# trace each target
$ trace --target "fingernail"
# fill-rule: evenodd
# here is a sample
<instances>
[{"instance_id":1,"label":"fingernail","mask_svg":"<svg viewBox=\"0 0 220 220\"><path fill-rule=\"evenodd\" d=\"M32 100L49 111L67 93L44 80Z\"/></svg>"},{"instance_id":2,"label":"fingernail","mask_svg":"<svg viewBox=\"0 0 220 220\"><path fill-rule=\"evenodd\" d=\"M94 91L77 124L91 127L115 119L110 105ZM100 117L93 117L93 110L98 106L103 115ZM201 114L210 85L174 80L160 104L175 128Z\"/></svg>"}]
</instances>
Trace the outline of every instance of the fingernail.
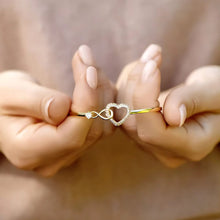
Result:
<instances>
[{"instance_id":1,"label":"fingernail","mask_svg":"<svg viewBox=\"0 0 220 220\"><path fill-rule=\"evenodd\" d=\"M144 52L140 59L140 61L145 63L146 62L159 55L162 51L161 47L155 44L151 44Z\"/></svg>"},{"instance_id":2,"label":"fingernail","mask_svg":"<svg viewBox=\"0 0 220 220\"><path fill-rule=\"evenodd\" d=\"M49 108L51 104L54 100L54 98L52 98L48 100L45 105L45 115L50 122L51 120L49 114Z\"/></svg>"},{"instance_id":3,"label":"fingernail","mask_svg":"<svg viewBox=\"0 0 220 220\"><path fill-rule=\"evenodd\" d=\"M86 80L90 88L95 89L97 88L98 81L98 77L96 68L92 67L94 66L89 66L86 71Z\"/></svg>"},{"instance_id":4,"label":"fingernail","mask_svg":"<svg viewBox=\"0 0 220 220\"><path fill-rule=\"evenodd\" d=\"M82 60L84 64L89 65L94 65L94 60L93 58L91 49L86 45L81 45L79 48L78 53L79 51L79 55Z\"/></svg>"},{"instance_id":5,"label":"fingernail","mask_svg":"<svg viewBox=\"0 0 220 220\"><path fill-rule=\"evenodd\" d=\"M148 61L145 65L143 69L142 78L142 82L146 82L148 78L158 70L156 62L153 60L149 60L151 61Z\"/></svg>"},{"instance_id":6,"label":"fingernail","mask_svg":"<svg viewBox=\"0 0 220 220\"><path fill-rule=\"evenodd\" d=\"M180 117L180 122L179 127L181 127L184 123L186 119L187 114L186 110L186 106L183 104L179 107Z\"/></svg>"}]
</instances>

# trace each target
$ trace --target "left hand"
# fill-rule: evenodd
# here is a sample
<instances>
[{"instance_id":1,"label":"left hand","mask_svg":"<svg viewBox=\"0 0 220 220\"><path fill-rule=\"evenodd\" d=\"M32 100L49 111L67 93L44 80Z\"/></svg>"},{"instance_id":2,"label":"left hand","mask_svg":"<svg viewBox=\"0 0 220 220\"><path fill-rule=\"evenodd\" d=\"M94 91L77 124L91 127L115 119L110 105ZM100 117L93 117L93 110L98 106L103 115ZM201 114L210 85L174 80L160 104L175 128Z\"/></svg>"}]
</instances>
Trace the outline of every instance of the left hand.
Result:
<instances>
[{"instance_id":1,"label":"left hand","mask_svg":"<svg viewBox=\"0 0 220 220\"><path fill-rule=\"evenodd\" d=\"M64 167L68 166L76 160L93 144L99 140L102 136L112 134L113 128L111 123L99 119L89 120L87 118L69 114L70 110L75 113L82 112L87 112L93 110L98 111L106 106L107 103L114 102L115 90L114 86L95 64L90 47L84 45L79 48L73 57L72 64L74 72L75 86L72 99L61 92L38 85L28 74L16 71L8 71L0 74L0 151L12 164L21 169L28 170L32 170L43 176L52 176Z\"/></svg>"},{"instance_id":2,"label":"left hand","mask_svg":"<svg viewBox=\"0 0 220 220\"><path fill-rule=\"evenodd\" d=\"M198 161L202 159L210 153L220 140L220 66L209 66L198 69L192 72L184 83L168 91L160 93L160 72L159 67L162 59L160 46L151 44L139 60L126 66L121 74L117 84L118 92L117 102L129 104L132 109L138 109L161 106L163 109L163 113L159 112L153 112L129 116L122 126L126 133L131 137L146 151L150 152L165 165L169 167L177 167L187 161Z\"/></svg>"}]
</instances>

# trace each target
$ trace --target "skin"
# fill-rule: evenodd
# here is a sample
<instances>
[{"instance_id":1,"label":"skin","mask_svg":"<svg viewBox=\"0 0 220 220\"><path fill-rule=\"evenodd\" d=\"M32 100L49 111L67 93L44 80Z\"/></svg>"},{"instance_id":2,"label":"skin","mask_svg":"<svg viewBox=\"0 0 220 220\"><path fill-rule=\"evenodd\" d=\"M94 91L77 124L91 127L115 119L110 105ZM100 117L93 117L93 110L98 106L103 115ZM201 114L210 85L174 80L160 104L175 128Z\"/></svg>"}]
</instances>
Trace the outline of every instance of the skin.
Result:
<instances>
[{"instance_id":1,"label":"skin","mask_svg":"<svg viewBox=\"0 0 220 220\"><path fill-rule=\"evenodd\" d=\"M85 74L88 67L82 60L77 50L73 58L73 64L75 87L72 99L60 92L43 87L39 85L25 73L13 71L6 72L0 75L0 92L1 96L0 107L0 138L1 142L0 149L10 162L20 169L32 170L43 176L52 176L61 169L70 165L78 158L93 144L103 136L112 134L113 128L110 122L99 120L89 120L85 118L76 116L70 116L68 112L84 112L103 109L107 103L113 102L116 96L115 89L111 82L98 69L98 85L95 90L88 86ZM144 62L139 60L127 65L123 70L117 82L117 103L126 103L134 109L162 106L164 112L152 112L128 117L122 128L130 137L136 141L143 150L151 153L166 166L177 167L189 160L197 162L210 153L219 141L220 113L219 115L220 105L218 101L220 94L220 67L215 66L203 67L192 72L184 83L168 91L160 93L160 73L159 69L162 58L161 51L154 44L154 51L150 45L148 50L149 60ZM152 59L156 64L156 70L143 81L143 71L145 64ZM179 108L183 103L186 107L187 118L183 126L179 127L180 121L180 115ZM45 103L53 97L48 116L44 113ZM116 112L118 119L120 114Z\"/></svg>"},{"instance_id":2,"label":"skin","mask_svg":"<svg viewBox=\"0 0 220 220\"><path fill-rule=\"evenodd\" d=\"M97 110L104 107L108 103L114 101L115 89L110 81L98 70L98 84L96 89L89 87L86 81L86 70L88 66L82 61L77 50L74 56L72 62L74 73L75 87L72 99L66 95L60 92L40 86L27 74L15 71L8 71L0 75L0 92L1 96L0 107L0 139L1 141L0 150L12 164L21 169L28 170L32 170L43 176L52 176L62 168L70 165L93 144L104 135L110 135L113 131L113 127L110 122L105 122L101 120L89 120L83 117L69 115L69 111L76 112L86 112L90 110ZM53 98L50 106L48 116L45 112L46 102Z\"/></svg>"},{"instance_id":3,"label":"skin","mask_svg":"<svg viewBox=\"0 0 220 220\"><path fill-rule=\"evenodd\" d=\"M122 128L130 137L136 141L143 150L151 153L160 161L165 165L169 167L177 167L188 161L200 161L210 153L220 140L220 136L219 132L220 128L220 106L219 102L220 92L220 66L208 66L197 69L191 73L184 83L176 87L164 92L160 93L160 73L159 68L161 63L162 57L160 50L154 50L151 54L150 60L154 60L157 67L153 73L143 82L143 70L144 66L148 61L144 63L139 60L127 65L122 72L117 83L118 93L117 102L122 103L127 103L135 109L160 106L163 108L163 112L154 112L143 114L139 114L134 117L129 117L123 125ZM179 107L183 104L186 106L186 119L183 125L179 127L181 123ZM150 45L147 50L150 50Z\"/></svg>"},{"instance_id":4,"label":"skin","mask_svg":"<svg viewBox=\"0 0 220 220\"><path fill-rule=\"evenodd\" d=\"M186 82L168 91L160 93L160 76L159 67L161 63L161 54L151 54L158 67L154 74L143 83L142 76L145 63L138 60L126 66L122 72L117 83L118 92L117 97L114 88L102 73L98 70L98 87L94 90L88 87L85 78L86 65L82 62L77 51L73 59L74 78L77 83L72 98L62 93L42 87L26 74L18 72L7 72L0 75L0 127L0 134L1 150L10 161L20 169L31 170L43 176L54 176L50 179L44 179L30 172L23 172L18 169L14 169L7 161L2 158L2 185L1 195L3 199L1 211L4 219L28 219L32 218L61 219L70 219L74 216L89 216L96 219L98 215L110 220L114 214L115 201L128 205L122 206L122 217L128 210L134 210L136 201L140 205L139 216L144 215L143 208L140 204L145 200L141 198L149 196L147 182L153 183L145 175L148 163L142 163L151 157L142 157L141 152L135 150L129 139L118 133L103 142L99 143L90 156L86 155L79 163L54 175L61 169L70 165L75 161L92 145L103 136L112 134L113 128L111 124L106 121L98 120L88 120L84 118L68 115L69 111L85 111L103 108L108 102L127 103L134 109L160 105L163 107L163 113L149 113L129 116L121 128L145 151L150 152L165 165L171 167L176 167L189 160L198 161L212 151L219 139L219 92L220 68L215 66L201 68L191 73ZM187 119L182 127L179 127L180 121L179 106L184 103L187 108ZM49 120L41 108L51 96L55 98L49 109ZM107 209L100 203L100 199L108 204ZM119 180L111 179L115 172ZM146 188L146 191L140 191L136 188ZM117 175L117 165L121 166ZM192 179L194 183L199 183L197 179ZM82 205L87 211L82 212ZM113 192L119 192L117 197ZM198 169L191 173L191 177ZM108 202L112 196L116 197ZM117 158L114 153L119 153ZM134 164L140 160L140 164ZM156 170L162 168L156 166ZM113 211L109 216L109 210ZM121 206L119 210L121 216Z\"/></svg>"}]
</instances>

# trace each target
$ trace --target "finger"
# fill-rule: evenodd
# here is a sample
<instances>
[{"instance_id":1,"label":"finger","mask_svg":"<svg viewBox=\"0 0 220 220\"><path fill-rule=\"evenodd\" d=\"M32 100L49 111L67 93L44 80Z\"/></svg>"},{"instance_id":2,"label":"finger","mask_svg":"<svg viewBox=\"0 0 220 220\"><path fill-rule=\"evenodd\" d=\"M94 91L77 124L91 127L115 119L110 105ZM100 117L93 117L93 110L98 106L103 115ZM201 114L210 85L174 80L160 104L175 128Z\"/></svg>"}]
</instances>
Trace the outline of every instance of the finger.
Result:
<instances>
[{"instance_id":1,"label":"finger","mask_svg":"<svg viewBox=\"0 0 220 220\"><path fill-rule=\"evenodd\" d=\"M159 150L165 151L162 155L166 156L166 151L171 153L175 155L175 157L181 158L187 160L194 161L198 161L202 159L210 153L220 140L219 132L220 126L220 115L216 113L205 113L199 114L194 116L188 120L186 122L183 127L176 127L168 126L166 130L161 134L157 134L157 136L151 135L150 137L146 136L151 143L158 144Z\"/></svg>"},{"instance_id":2,"label":"finger","mask_svg":"<svg viewBox=\"0 0 220 220\"><path fill-rule=\"evenodd\" d=\"M160 146L162 148L172 151L180 137L182 137L182 133L186 134L187 133L185 129L183 129L179 132L171 129L167 129L165 122L160 112L148 112L150 113L138 114L136 115L137 125L137 138L144 143L149 143L152 145ZM135 88L133 96L133 108L136 109L154 108L159 106L158 100L160 92L160 72L158 68L157 64L154 60L150 60L143 66L139 66L139 77L137 82ZM168 144L171 142L171 145ZM125 123L125 127L127 126Z\"/></svg>"},{"instance_id":3,"label":"finger","mask_svg":"<svg viewBox=\"0 0 220 220\"><path fill-rule=\"evenodd\" d=\"M99 111L100 97L99 87L100 83L100 76L97 69L93 56L91 49L87 46L84 45L79 47L79 49L74 56L72 62L74 74L75 84L73 95L73 100L72 104L71 111L75 113L85 113L91 111ZM73 116L67 118L57 129L58 133L63 137L67 138L67 140L72 140L73 146L78 142L81 147L84 144L90 129L92 125L97 119L88 119L85 117Z\"/></svg>"},{"instance_id":4,"label":"finger","mask_svg":"<svg viewBox=\"0 0 220 220\"><path fill-rule=\"evenodd\" d=\"M77 161L77 159L81 157L85 152L84 150L80 150L80 151L69 154L66 155L53 161L48 163L48 164L35 168L34 171L38 173L40 175L45 177L49 177L54 175L60 171L63 168L69 167L72 164Z\"/></svg>"},{"instance_id":5,"label":"finger","mask_svg":"<svg viewBox=\"0 0 220 220\"><path fill-rule=\"evenodd\" d=\"M0 102L0 113L3 115L22 115L29 116L43 120L48 123L56 125L62 122L66 117L70 109L71 103L71 99L65 94L55 90L51 89L38 85L33 82L29 80L24 80L23 78L12 81L10 78L5 78L0 81L0 93L1 97Z\"/></svg>"},{"instance_id":6,"label":"finger","mask_svg":"<svg viewBox=\"0 0 220 220\"><path fill-rule=\"evenodd\" d=\"M142 70L142 75L140 76L134 92L133 101L135 110L136 109L152 108L160 106L159 105L158 99L160 92L160 72L155 61L151 60L147 62ZM138 137L139 135L142 139L149 136L150 138L154 138L155 135L159 135L165 130L166 126L162 116L160 112L150 112L148 113L140 114L136 115Z\"/></svg>"},{"instance_id":7,"label":"finger","mask_svg":"<svg viewBox=\"0 0 220 220\"><path fill-rule=\"evenodd\" d=\"M126 87L127 79L128 74L132 71L137 64L138 61L133 61L135 62L130 63L124 67L117 81L116 86L117 89L121 91L119 92L124 91L122 90ZM123 96L119 97L121 96L116 97L120 100L124 97ZM118 94L121 95L121 94L122 93Z\"/></svg>"},{"instance_id":8,"label":"finger","mask_svg":"<svg viewBox=\"0 0 220 220\"><path fill-rule=\"evenodd\" d=\"M115 89L112 84L106 76L102 72L99 68L96 67L97 73L97 78L96 95L96 106L95 106L90 109L85 109L84 112L92 111L96 111L98 112L105 108L105 106L109 103L114 101L115 93ZM92 140L94 142L95 138L97 141L97 136L102 135L108 135L112 133L113 131L113 127L110 121L104 121L97 118L92 125L90 129L88 139ZM93 66L97 66L96 65L94 61L94 58L87 58L91 56L91 50L88 46L84 45L82 45L79 49L79 53L80 57L83 62L91 65L93 62ZM87 78L88 84L91 80L91 77L89 77L89 73L87 73ZM80 91L81 96L84 96L83 92L84 90ZM77 76L76 74L75 78L76 82L78 80ZM77 66L77 62L73 65Z\"/></svg>"},{"instance_id":9,"label":"finger","mask_svg":"<svg viewBox=\"0 0 220 220\"><path fill-rule=\"evenodd\" d=\"M55 160L57 161L51 163L51 164L38 167L33 170L38 173L40 175L46 177L50 177L56 174L64 165L70 156L69 154L68 156L66 156L63 160L63 158L59 160Z\"/></svg>"},{"instance_id":10,"label":"finger","mask_svg":"<svg viewBox=\"0 0 220 220\"><path fill-rule=\"evenodd\" d=\"M152 44L148 46L142 55L140 59L140 60L133 62L129 64L123 69L117 82L117 89L121 91L120 92L118 98L120 100L122 100L126 102L124 103L131 104L132 104L131 99L129 99L130 95L133 91L133 86L132 86L137 80L140 73L140 68L142 68L144 63L145 63L149 60L154 60L157 64L158 68L160 65L162 60L161 51L161 47L157 46L159 45ZM124 90L125 86L127 88L125 92ZM125 95L127 94L127 91L129 95Z\"/></svg>"},{"instance_id":11,"label":"finger","mask_svg":"<svg viewBox=\"0 0 220 220\"><path fill-rule=\"evenodd\" d=\"M93 108L97 108L98 100L98 92L97 90L99 81L98 80L98 73L94 60L91 49L87 46L83 44L75 54L72 61L73 71L74 72L75 88L73 94L73 100L72 111L81 112L85 112L90 111L95 109ZM88 105L87 102L92 103L89 105L91 109L87 109Z\"/></svg>"},{"instance_id":12,"label":"finger","mask_svg":"<svg viewBox=\"0 0 220 220\"><path fill-rule=\"evenodd\" d=\"M138 135L141 141L145 143L150 143L153 145L159 146L160 148L174 153L180 157L195 161L200 160L209 153L210 153L213 148L219 139L219 136L215 135L217 125L215 121L215 127L210 124L211 120L208 120L209 117L203 117L199 115L198 118L193 118L186 123L184 127L179 128L168 126L167 128L160 113L152 112L153 113L142 114L136 115L138 128L137 126ZM141 83L141 79L138 84L135 91L135 95L134 104L136 103L136 108L146 108L143 104L147 103L149 106L152 103L156 104L157 99L159 94L159 82L158 71L154 69L155 65L151 64L150 63L151 67L145 67L142 80L147 78L146 83L144 88ZM151 95L149 96L146 95L151 93ZM157 90L153 90L154 87Z\"/></svg>"},{"instance_id":13,"label":"finger","mask_svg":"<svg viewBox=\"0 0 220 220\"><path fill-rule=\"evenodd\" d=\"M187 162L187 160L179 157L171 156L167 156L163 153L153 153L154 155L161 163L170 168L176 168L182 165Z\"/></svg>"},{"instance_id":14,"label":"finger","mask_svg":"<svg viewBox=\"0 0 220 220\"><path fill-rule=\"evenodd\" d=\"M191 73L186 82L186 83L172 90L166 99L164 107L164 111L165 119L167 123L173 126L182 126L187 118L188 118L195 114L203 112L220 112L220 105L218 101L220 96L220 89L219 85L220 79L220 68L216 67L204 67L206 68L201 68Z\"/></svg>"},{"instance_id":15,"label":"finger","mask_svg":"<svg viewBox=\"0 0 220 220\"><path fill-rule=\"evenodd\" d=\"M149 45L142 55L140 59L141 62L144 63L148 62L150 60L154 60L157 64L158 67L160 67L162 60L162 55L161 57L162 50L160 46L155 44L150 44L152 45Z\"/></svg>"},{"instance_id":16,"label":"finger","mask_svg":"<svg viewBox=\"0 0 220 220\"><path fill-rule=\"evenodd\" d=\"M103 94L103 98L102 100L105 106L109 103L114 103L116 101L116 97L117 91L114 83L113 83L107 79L108 83L104 84ZM112 134L115 130L116 129L110 121L105 121L101 122L104 123L103 130L103 135L106 136L112 135Z\"/></svg>"},{"instance_id":17,"label":"finger","mask_svg":"<svg viewBox=\"0 0 220 220\"><path fill-rule=\"evenodd\" d=\"M117 91L118 89L116 101L118 103L123 103L127 104L131 109L133 104L132 101L132 95L133 89L135 85L135 80L131 79L131 77L128 77L131 71L132 72L133 71L138 62L136 61L125 66L121 73L117 82ZM127 133L132 137L136 132L136 123L135 118L127 118L127 120L123 123L122 128L126 128ZM117 120L121 120L122 117L123 119L123 113L118 111L116 111L116 118Z\"/></svg>"},{"instance_id":18,"label":"finger","mask_svg":"<svg viewBox=\"0 0 220 220\"><path fill-rule=\"evenodd\" d=\"M63 168L71 165L74 161L75 160L79 157L80 157L81 153L81 152L77 153L74 153L66 155L63 157L54 161L49 163L49 164L35 168L34 171L38 173L40 175L46 177L50 177L54 175Z\"/></svg>"},{"instance_id":19,"label":"finger","mask_svg":"<svg viewBox=\"0 0 220 220\"><path fill-rule=\"evenodd\" d=\"M164 113L165 119L169 125L174 126L182 126L187 118L199 113L206 112L216 112L220 110L220 106L217 101L220 96L220 90L218 85L217 87L213 86L211 90L208 84L203 86L196 84L198 85L185 85L185 84L176 88L170 92L166 99L164 106Z\"/></svg>"},{"instance_id":20,"label":"finger","mask_svg":"<svg viewBox=\"0 0 220 220\"><path fill-rule=\"evenodd\" d=\"M75 152L83 148L88 132L92 124L93 120L78 116L68 116L58 127L43 123L29 124L24 126L20 125L20 121L15 122L7 126L10 130L9 134L16 136L15 142L17 146L16 150L22 152L20 156L20 162L23 167L31 161L35 160L35 164L39 163L41 164L51 159L52 160L71 152ZM73 96L72 111L76 112L87 112L93 110L97 110L99 98L96 85L97 72L94 66L92 69L93 73L87 71L92 68L84 63L77 52L74 56L73 60L74 76L76 82ZM87 74L93 74L96 76L91 76L90 82L87 81Z\"/></svg>"},{"instance_id":21,"label":"finger","mask_svg":"<svg viewBox=\"0 0 220 220\"><path fill-rule=\"evenodd\" d=\"M145 144L141 143L140 147L146 152L150 153L164 165L167 167L174 168L176 168L187 162L187 159L167 150L159 147L160 146L156 146L149 144Z\"/></svg>"},{"instance_id":22,"label":"finger","mask_svg":"<svg viewBox=\"0 0 220 220\"><path fill-rule=\"evenodd\" d=\"M117 85L119 91L118 94L118 101L128 104L130 108L134 108L133 103L133 96L134 90L142 72L143 67L145 63L149 60L154 60L155 62L158 67L161 63L162 58L161 57L161 48L157 45L151 44L145 51L138 62L134 62L125 67L119 79L119 81ZM130 130L136 130L136 125L135 127L136 122L135 117L131 118L131 117L127 120L126 120L123 126ZM119 117L121 117L120 114Z\"/></svg>"},{"instance_id":23,"label":"finger","mask_svg":"<svg viewBox=\"0 0 220 220\"><path fill-rule=\"evenodd\" d=\"M98 69L98 75L99 81L97 90L99 95L98 111L100 111L106 107L106 105L110 103L115 102L116 90L115 86L99 68ZM90 142L89 139L91 140L91 143L94 143L94 141L97 141L97 133L100 131L102 134L102 136L107 136L112 134L112 133L115 129L112 123L108 120L106 120L98 119L94 121L87 137L88 141L88 143Z\"/></svg>"},{"instance_id":24,"label":"finger","mask_svg":"<svg viewBox=\"0 0 220 220\"><path fill-rule=\"evenodd\" d=\"M165 101L167 97L171 90L172 89L167 89L169 90L166 90L160 93L160 95L158 99L158 100L160 104L160 106L164 106ZM162 110L163 112L163 109Z\"/></svg>"},{"instance_id":25,"label":"finger","mask_svg":"<svg viewBox=\"0 0 220 220\"><path fill-rule=\"evenodd\" d=\"M181 127L180 128L176 127L176 130L185 127L186 130L188 135L185 136L185 140L189 140L186 143L188 142L188 145L182 145L182 149L180 150L184 153L182 155L189 160L194 161L198 161L202 159L209 154L218 143L219 143L220 139L219 133L220 125L220 114L214 113L201 113L203 114L198 114L192 117Z\"/></svg>"}]
</instances>

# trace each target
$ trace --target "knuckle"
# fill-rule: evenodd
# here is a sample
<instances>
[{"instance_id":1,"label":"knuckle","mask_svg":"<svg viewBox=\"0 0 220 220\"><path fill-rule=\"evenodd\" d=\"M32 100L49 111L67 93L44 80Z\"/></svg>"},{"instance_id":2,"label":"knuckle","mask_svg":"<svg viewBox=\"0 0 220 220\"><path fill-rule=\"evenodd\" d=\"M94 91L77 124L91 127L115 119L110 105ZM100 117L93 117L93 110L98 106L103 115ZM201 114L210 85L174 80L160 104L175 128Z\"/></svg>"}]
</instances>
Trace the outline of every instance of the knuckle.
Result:
<instances>
[{"instance_id":1,"label":"knuckle","mask_svg":"<svg viewBox=\"0 0 220 220\"><path fill-rule=\"evenodd\" d=\"M153 144L154 142L154 137L148 132L147 132L143 129L138 129L137 131L138 137L141 141L147 144Z\"/></svg>"},{"instance_id":2,"label":"knuckle","mask_svg":"<svg viewBox=\"0 0 220 220\"><path fill-rule=\"evenodd\" d=\"M136 120L137 119L133 118L129 117L131 118L127 118L127 120L125 120L125 121L122 125L122 127L125 131L126 129L126 132L130 133L134 133L132 134L136 133L137 127Z\"/></svg>"},{"instance_id":3,"label":"knuckle","mask_svg":"<svg viewBox=\"0 0 220 220\"><path fill-rule=\"evenodd\" d=\"M15 145L14 149L17 149L16 153L14 150L13 154L9 154L8 157L11 163L16 167L23 170L33 170L40 161L40 157L39 159L36 155L32 155L29 151L26 146Z\"/></svg>"},{"instance_id":4,"label":"knuckle","mask_svg":"<svg viewBox=\"0 0 220 220\"><path fill-rule=\"evenodd\" d=\"M27 157L25 153L21 148L20 150L20 146L15 144L13 147L8 146L8 150L4 152L6 157L7 157L10 162L16 167L20 169L27 170L32 170L35 164L33 160ZM12 150L14 151L11 151Z\"/></svg>"},{"instance_id":5,"label":"knuckle","mask_svg":"<svg viewBox=\"0 0 220 220\"><path fill-rule=\"evenodd\" d=\"M160 157L157 153L156 155L157 159L166 167L171 168L177 168L183 164L184 162L185 164L185 160L179 158L175 156L170 156L160 155Z\"/></svg>"},{"instance_id":6,"label":"knuckle","mask_svg":"<svg viewBox=\"0 0 220 220\"><path fill-rule=\"evenodd\" d=\"M188 159L190 161L197 162L203 159L205 156L203 152L204 151L201 151L200 147L194 146L192 148L191 146L188 150L187 160Z\"/></svg>"},{"instance_id":7,"label":"knuckle","mask_svg":"<svg viewBox=\"0 0 220 220\"><path fill-rule=\"evenodd\" d=\"M201 161L204 158L211 152L215 145L213 144L214 143L205 137L206 138L201 137L200 140L194 140L189 141L187 145L185 145L186 147L186 156L185 156L187 160L195 162Z\"/></svg>"},{"instance_id":8,"label":"knuckle","mask_svg":"<svg viewBox=\"0 0 220 220\"><path fill-rule=\"evenodd\" d=\"M95 129L95 130L90 132L87 137L88 142L89 141L93 141L99 139L102 135L103 133L101 129Z\"/></svg>"},{"instance_id":9,"label":"knuckle","mask_svg":"<svg viewBox=\"0 0 220 220\"><path fill-rule=\"evenodd\" d=\"M195 82L198 83L207 83L207 79L210 80L210 79L214 81L215 79L216 81L216 76L219 76L219 71L220 67L216 65L207 65L209 66L205 66L198 68L191 73L188 77L186 81L187 84L191 84Z\"/></svg>"},{"instance_id":10,"label":"knuckle","mask_svg":"<svg viewBox=\"0 0 220 220\"><path fill-rule=\"evenodd\" d=\"M122 73L126 78L127 76L127 80L136 80L138 77L137 71L134 71L136 66L138 63L139 62L135 61L133 62L128 64L123 68Z\"/></svg>"},{"instance_id":11,"label":"knuckle","mask_svg":"<svg viewBox=\"0 0 220 220\"><path fill-rule=\"evenodd\" d=\"M18 158L14 159L11 161L14 166L20 169L25 170L32 170L33 168L33 164L32 164L28 162L23 158Z\"/></svg>"},{"instance_id":12,"label":"knuckle","mask_svg":"<svg viewBox=\"0 0 220 220\"><path fill-rule=\"evenodd\" d=\"M191 102L191 106L190 104L191 108L188 110L190 115L192 115L196 113L198 111L200 103L199 102L199 98L197 96L193 96L195 97L192 97Z\"/></svg>"},{"instance_id":13,"label":"knuckle","mask_svg":"<svg viewBox=\"0 0 220 220\"><path fill-rule=\"evenodd\" d=\"M190 161L195 162L197 162L203 159L203 156L202 156L198 154L190 154L192 155L188 155L187 159Z\"/></svg>"},{"instance_id":14,"label":"knuckle","mask_svg":"<svg viewBox=\"0 0 220 220\"><path fill-rule=\"evenodd\" d=\"M78 138L76 137L72 140L71 141L67 140L67 142L65 144L66 148L72 150L80 150L84 147L85 143L89 142L93 142L97 140L101 137L102 137L103 133L103 130L101 129L93 129L93 131L89 132L89 134L85 137L84 138L80 137Z\"/></svg>"},{"instance_id":15,"label":"knuckle","mask_svg":"<svg viewBox=\"0 0 220 220\"><path fill-rule=\"evenodd\" d=\"M67 151L71 152L78 149L82 148L83 144L84 146L85 138L82 137L78 135L73 135L71 138L68 134L68 136L60 136L62 137L57 140L59 141L54 144L60 149L63 149L63 151Z\"/></svg>"},{"instance_id":16,"label":"knuckle","mask_svg":"<svg viewBox=\"0 0 220 220\"><path fill-rule=\"evenodd\" d=\"M84 146L85 139L75 138L77 139L75 139L70 142L66 143L67 148L71 150L75 150L80 149Z\"/></svg>"}]
</instances>

